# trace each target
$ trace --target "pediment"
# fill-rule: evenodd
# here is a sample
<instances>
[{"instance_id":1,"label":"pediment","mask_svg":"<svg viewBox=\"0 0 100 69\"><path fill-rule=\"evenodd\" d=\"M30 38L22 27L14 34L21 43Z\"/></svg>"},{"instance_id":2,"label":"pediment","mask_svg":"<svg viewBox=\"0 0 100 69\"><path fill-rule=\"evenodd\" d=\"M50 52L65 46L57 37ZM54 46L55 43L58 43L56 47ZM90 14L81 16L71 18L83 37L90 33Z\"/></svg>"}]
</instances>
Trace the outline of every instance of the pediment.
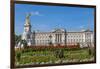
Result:
<instances>
[{"instance_id":1,"label":"pediment","mask_svg":"<svg viewBox=\"0 0 100 69\"><path fill-rule=\"evenodd\" d=\"M58 32L56 33L61 32L65 32L64 29L57 29L53 30L53 32Z\"/></svg>"}]
</instances>

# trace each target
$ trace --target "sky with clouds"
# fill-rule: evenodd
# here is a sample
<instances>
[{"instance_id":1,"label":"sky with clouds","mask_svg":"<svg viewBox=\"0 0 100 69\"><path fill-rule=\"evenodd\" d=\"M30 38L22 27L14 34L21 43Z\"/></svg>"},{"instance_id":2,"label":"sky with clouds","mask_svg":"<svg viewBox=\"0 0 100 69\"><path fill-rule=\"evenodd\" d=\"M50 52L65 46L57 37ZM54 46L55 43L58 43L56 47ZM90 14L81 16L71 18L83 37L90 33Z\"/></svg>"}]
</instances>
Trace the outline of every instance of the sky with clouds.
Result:
<instances>
[{"instance_id":1,"label":"sky with clouds","mask_svg":"<svg viewBox=\"0 0 100 69\"><path fill-rule=\"evenodd\" d=\"M82 29L87 29L88 27L89 26L92 31L94 28L94 17L93 12L94 14L94 8L88 8L76 7L60 6L52 6L38 5L22 4L15 4L15 33L18 34L22 34L24 30L24 26L25 20L27 14L29 13L33 14L30 16L30 20L32 27L32 31L35 30L39 30L45 32L50 31L56 28L63 28L69 31L80 31Z\"/></svg>"}]
</instances>

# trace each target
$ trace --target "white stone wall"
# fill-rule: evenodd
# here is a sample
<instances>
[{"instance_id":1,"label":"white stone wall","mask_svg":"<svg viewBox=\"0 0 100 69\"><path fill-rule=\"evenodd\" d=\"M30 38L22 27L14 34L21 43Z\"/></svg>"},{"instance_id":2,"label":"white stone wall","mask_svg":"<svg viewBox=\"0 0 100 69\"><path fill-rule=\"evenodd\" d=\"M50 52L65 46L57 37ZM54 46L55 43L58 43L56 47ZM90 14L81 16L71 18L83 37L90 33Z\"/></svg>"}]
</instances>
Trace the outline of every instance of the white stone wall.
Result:
<instances>
[{"instance_id":1,"label":"white stone wall","mask_svg":"<svg viewBox=\"0 0 100 69\"><path fill-rule=\"evenodd\" d=\"M67 44L73 44L82 43L84 39L83 38L83 34L85 33L81 32L72 32L70 33L71 32L67 33Z\"/></svg>"},{"instance_id":2,"label":"white stone wall","mask_svg":"<svg viewBox=\"0 0 100 69\"><path fill-rule=\"evenodd\" d=\"M35 41L36 43L34 44L39 45L48 45L49 39L49 35L51 34L47 33L36 33L35 36Z\"/></svg>"},{"instance_id":3,"label":"white stone wall","mask_svg":"<svg viewBox=\"0 0 100 69\"><path fill-rule=\"evenodd\" d=\"M93 41L93 33L91 32L67 32L66 37L66 44L69 45L76 45L78 42L81 46L85 46L83 47L87 46L86 43L87 45L90 41L92 45ZM53 45L57 45L56 38L56 34L61 34L61 38L60 45L65 45L65 33L63 32L60 33L56 32L58 33L54 32L56 33L48 32L36 32L35 37L35 45L44 45L48 46L50 41L51 41ZM52 38L50 39L49 37L51 34ZM59 38L60 40L60 37ZM59 43L59 42L58 41L58 43Z\"/></svg>"}]
</instances>

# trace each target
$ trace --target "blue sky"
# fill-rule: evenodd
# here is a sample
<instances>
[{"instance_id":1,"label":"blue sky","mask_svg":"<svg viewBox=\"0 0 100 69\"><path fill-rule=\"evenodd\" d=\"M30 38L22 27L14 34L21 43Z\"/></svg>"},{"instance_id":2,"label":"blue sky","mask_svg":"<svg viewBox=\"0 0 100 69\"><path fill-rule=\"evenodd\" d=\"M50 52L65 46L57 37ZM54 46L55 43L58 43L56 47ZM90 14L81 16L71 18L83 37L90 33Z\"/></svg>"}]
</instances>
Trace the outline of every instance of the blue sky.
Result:
<instances>
[{"instance_id":1,"label":"blue sky","mask_svg":"<svg viewBox=\"0 0 100 69\"><path fill-rule=\"evenodd\" d=\"M89 25L91 30L95 29L94 28L94 17L93 12L94 14L94 8L87 8L77 7L73 7L57 6L50 6L38 5L22 4L15 4L15 33L18 34L22 34L24 30L24 25L27 12L28 13L32 13L32 17L31 15L30 19L32 27L32 31L35 30L39 30L44 32L46 31L50 31L56 28L64 28L69 31L80 31L82 29L87 29L88 25Z\"/></svg>"}]
</instances>

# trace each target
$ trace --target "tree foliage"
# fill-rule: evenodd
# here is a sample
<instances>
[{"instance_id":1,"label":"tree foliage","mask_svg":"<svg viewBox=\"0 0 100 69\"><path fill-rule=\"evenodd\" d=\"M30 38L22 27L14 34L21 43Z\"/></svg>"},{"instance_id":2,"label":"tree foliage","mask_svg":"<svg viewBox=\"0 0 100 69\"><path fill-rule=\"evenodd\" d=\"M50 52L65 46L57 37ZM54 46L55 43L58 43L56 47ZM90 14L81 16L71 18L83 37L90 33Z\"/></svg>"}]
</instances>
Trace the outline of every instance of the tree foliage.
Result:
<instances>
[{"instance_id":1,"label":"tree foliage","mask_svg":"<svg viewBox=\"0 0 100 69\"><path fill-rule=\"evenodd\" d=\"M21 35L16 35L15 33L15 44L19 44L17 43L20 42L21 38Z\"/></svg>"}]
</instances>

